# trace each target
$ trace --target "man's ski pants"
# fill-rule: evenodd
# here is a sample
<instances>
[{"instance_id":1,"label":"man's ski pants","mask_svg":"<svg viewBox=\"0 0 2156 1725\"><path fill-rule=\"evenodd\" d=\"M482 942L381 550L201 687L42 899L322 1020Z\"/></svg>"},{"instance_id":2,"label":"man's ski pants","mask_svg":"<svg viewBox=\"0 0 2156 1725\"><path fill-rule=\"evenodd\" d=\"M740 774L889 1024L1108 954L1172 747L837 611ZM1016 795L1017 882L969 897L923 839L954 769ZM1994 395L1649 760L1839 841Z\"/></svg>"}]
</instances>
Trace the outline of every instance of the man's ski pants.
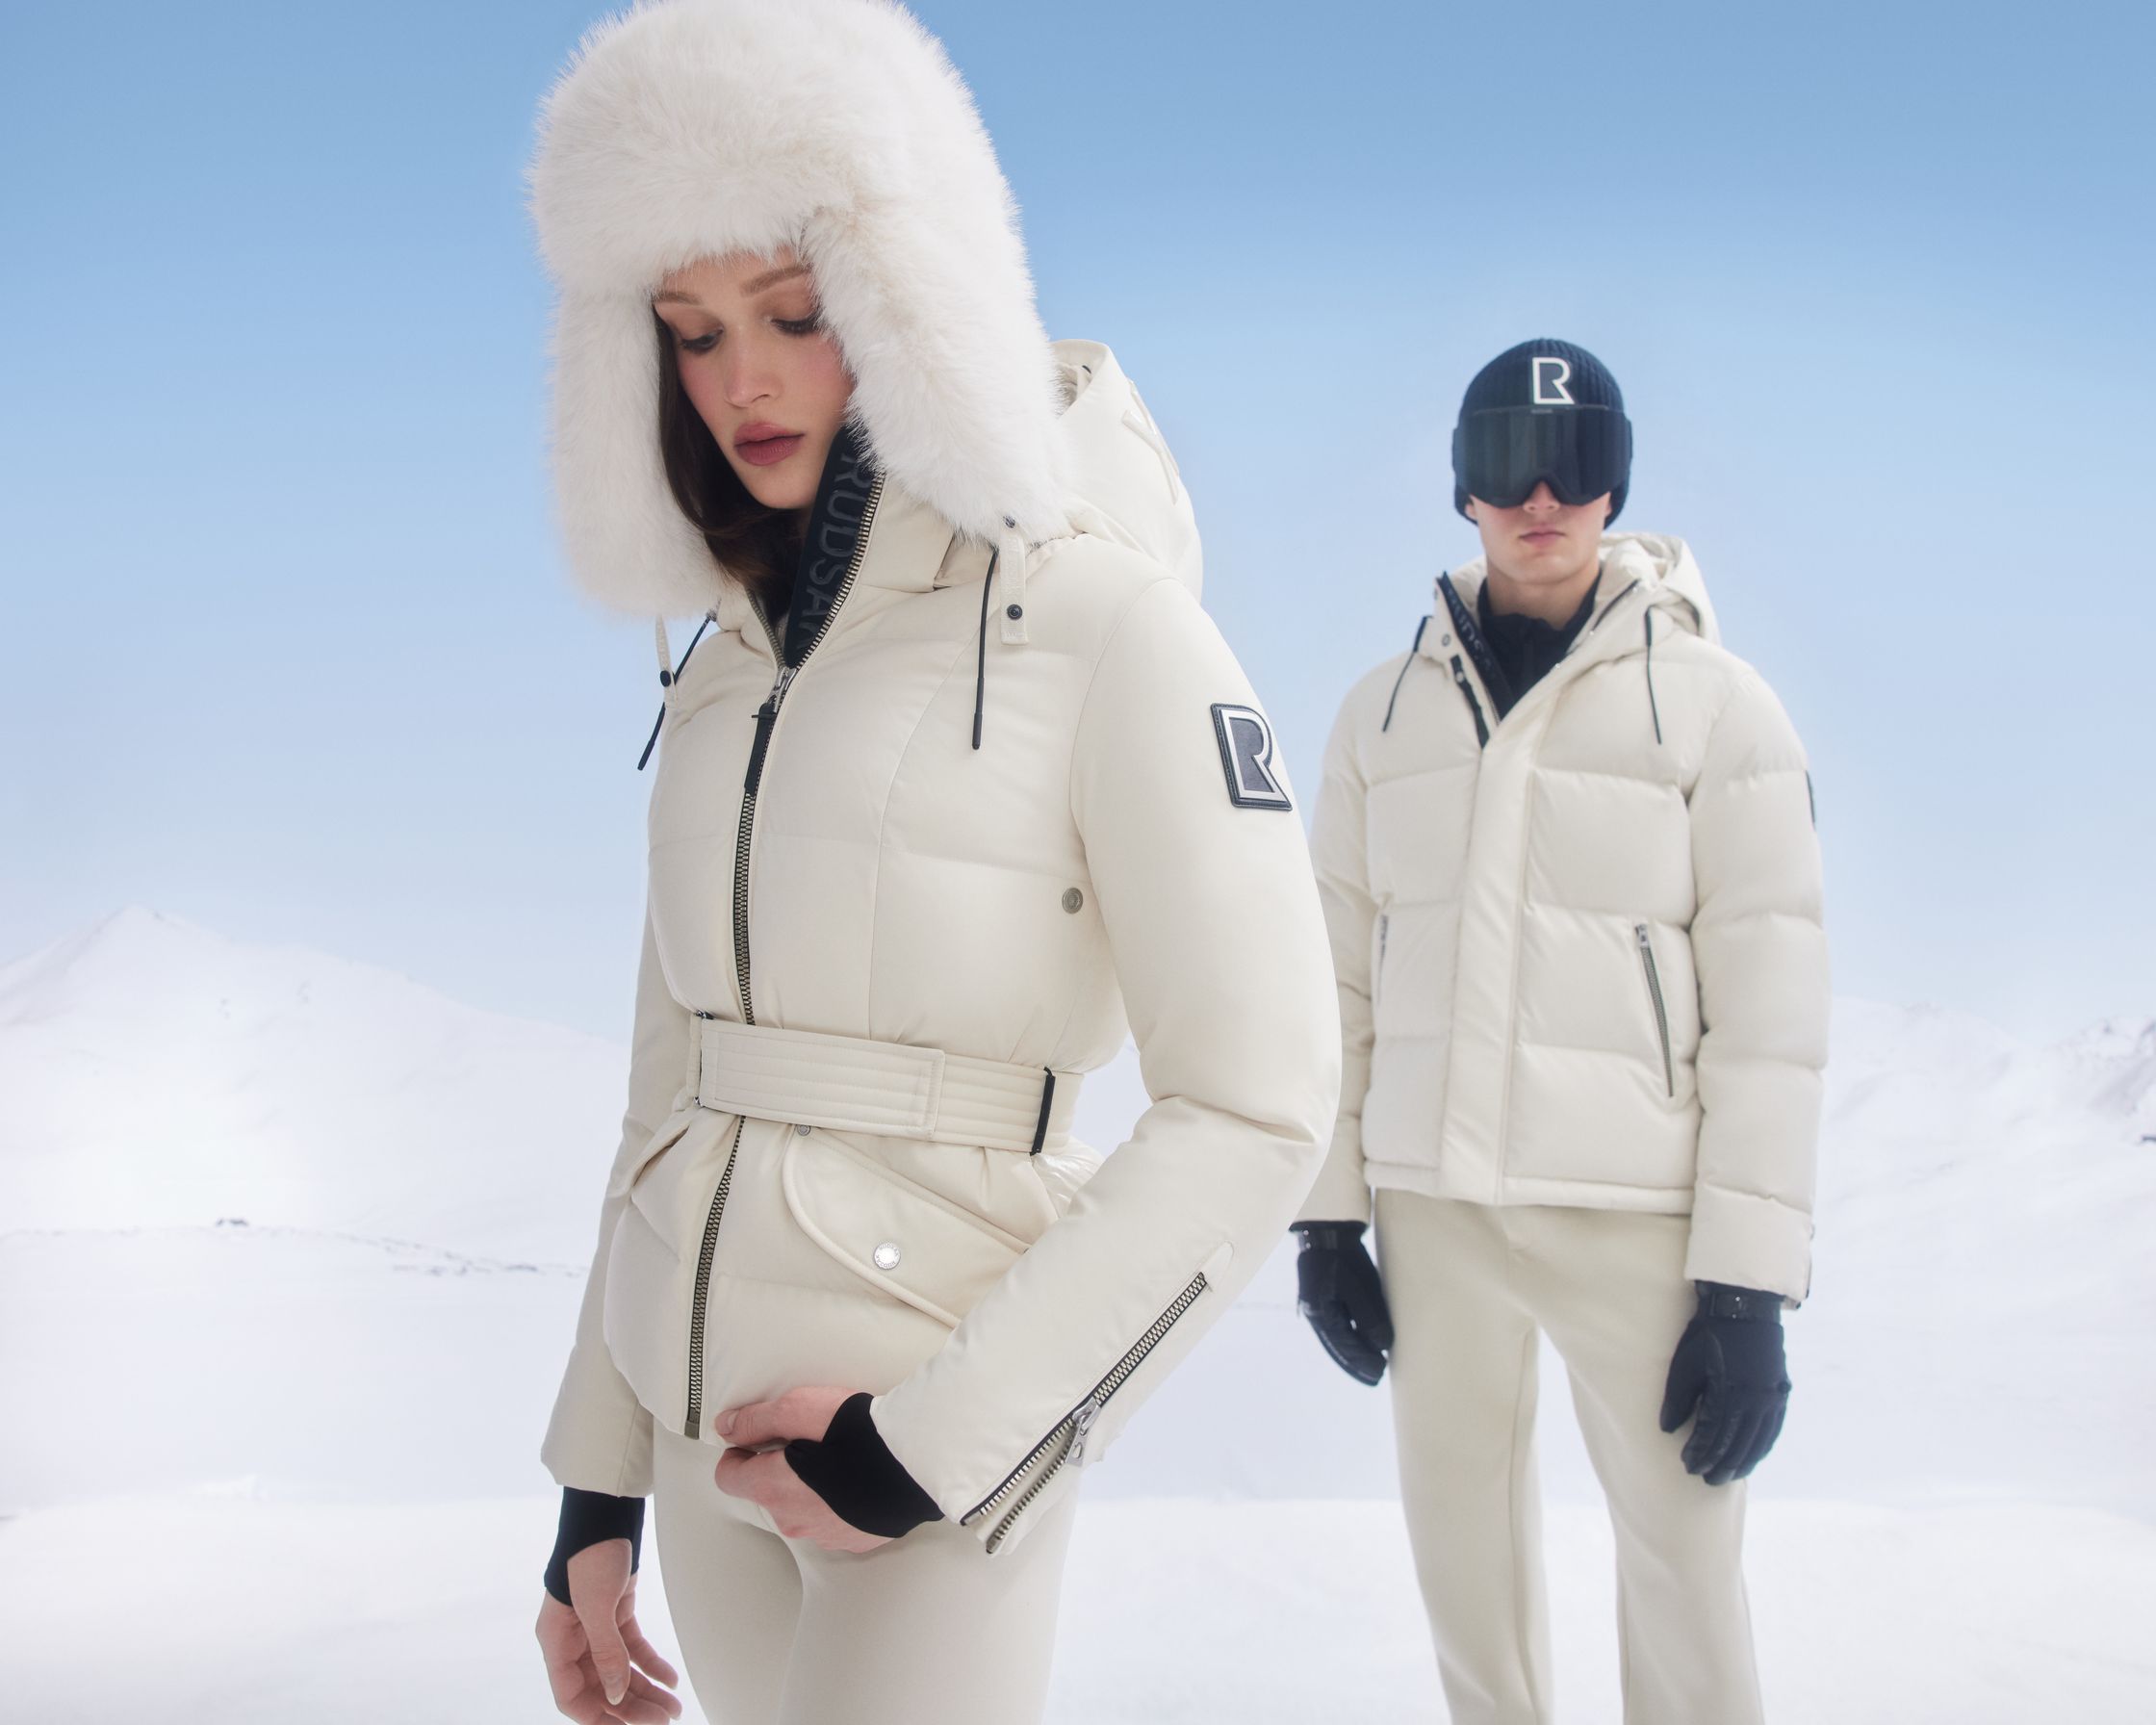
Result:
<instances>
[{"instance_id":1,"label":"man's ski pants","mask_svg":"<svg viewBox=\"0 0 2156 1725\"><path fill-rule=\"evenodd\" d=\"M780 1536L760 1506L721 1493L712 1479L719 1448L661 1429L655 1435L654 1518L667 1601L689 1682L711 1725L1030 1725L1044 1711L1064 1561L1079 1494L1072 1491L1043 1514L1015 1546L991 1559L972 1532L939 1520L868 1554L835 1554Z\"/></svg>"},{"instance_id":2,"label":"man's ski pants","mask_svg":"<svg viewBox=\"0 0 2156 1725\"><path fill-rule=\"evenodd\" d=\"M1554 1718L1534 1446L1538 1332L1546 1333L1565 1362L1587 1450L1607 1500L1615 1532L1624 1715L1629 1725L1755 1725L1762 1718L1741 1563L1744 1482L1709 1487L1682 1468L1680 1435L1664 1435L1656 1423L1669 1362L1697 1300L1683 1274L1687 1217L1558 1207L1483 1205L1385 1190L1374 1198L1380 1269L1397 1330L1390 1374L1406 1518L1453 1725L1546 1725Z\"/></svg>"}]
</instances>

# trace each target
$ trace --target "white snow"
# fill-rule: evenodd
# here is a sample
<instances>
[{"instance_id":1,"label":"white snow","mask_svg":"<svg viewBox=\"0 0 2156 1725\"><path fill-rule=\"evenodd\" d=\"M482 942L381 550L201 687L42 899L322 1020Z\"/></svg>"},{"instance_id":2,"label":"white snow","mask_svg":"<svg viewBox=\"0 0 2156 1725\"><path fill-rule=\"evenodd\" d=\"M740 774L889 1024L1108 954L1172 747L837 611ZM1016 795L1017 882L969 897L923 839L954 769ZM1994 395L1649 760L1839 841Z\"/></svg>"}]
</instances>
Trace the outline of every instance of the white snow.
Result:
<instances>
[{"instance_id":1,"label":"white snow","mask_svg":"<svg viewBox=\"0 0 2156 1725\"><path fill-rule=\"evenodd\" d=\"M0 971L0 1715L116 1720L549 1717L528 1627L552 1514L535 1451L578 1299L599 1185L618 1129L624 1051L550 1026L477 1013L389 973L299 950L253 948L138 909ZM1784 1441L1758 1479L1749 1574L1772 1715L1805 1721L2142 1720L2156 1715L2156 1024L2115 1022L2043 1048L1952 1014L1843 1001L1837 1008L1814 1297L1789 1326L1797 1393ZM1395 1505L1388 1403L1334 1372L1301 1329L1283 1251L1091 1477L1069 1584L1052 1719L1066 1721L1443 1717ZM1560 1684L1568 1720L1618 1717L1607 1531L1553 1367L1542 1429ZM1130 1056L1088 1085L1081 1135L1111 1146L1144 1100ZM646 1614L666 1638L654 1565Z\"/></svg>"}]
</instances>

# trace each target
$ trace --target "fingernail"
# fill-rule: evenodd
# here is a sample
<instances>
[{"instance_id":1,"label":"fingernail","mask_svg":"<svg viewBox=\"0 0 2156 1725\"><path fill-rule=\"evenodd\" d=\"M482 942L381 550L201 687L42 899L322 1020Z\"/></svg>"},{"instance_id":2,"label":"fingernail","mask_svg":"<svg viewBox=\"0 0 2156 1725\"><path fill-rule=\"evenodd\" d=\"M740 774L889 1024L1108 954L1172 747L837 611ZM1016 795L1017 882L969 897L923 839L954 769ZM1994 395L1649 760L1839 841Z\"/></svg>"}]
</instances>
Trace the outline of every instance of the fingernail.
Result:
<instances>
[{"instance_id":1,"label":"fingernail","mask_svg":"<svg viewBox=\"0 0 2156 1725\"><path fill-rule=\"evenodd\" d=\"M626 1685L620 1685L608 1684L606 1690L609 1705L615 1705L620 1703L626 1693Z\"/></svg>"},{"instance_id":2,"label":"fingernail","mask_svg":"<svg viewBox=\"0 0 2156 1725\"><path fill-rule=\"evenodd\" d=\"M731 1435L734 1425L734 1413L731 1410L720 1413L717 1417L715 1423L716 1429L723 1435Z\"/></svg>"}]
</instances>

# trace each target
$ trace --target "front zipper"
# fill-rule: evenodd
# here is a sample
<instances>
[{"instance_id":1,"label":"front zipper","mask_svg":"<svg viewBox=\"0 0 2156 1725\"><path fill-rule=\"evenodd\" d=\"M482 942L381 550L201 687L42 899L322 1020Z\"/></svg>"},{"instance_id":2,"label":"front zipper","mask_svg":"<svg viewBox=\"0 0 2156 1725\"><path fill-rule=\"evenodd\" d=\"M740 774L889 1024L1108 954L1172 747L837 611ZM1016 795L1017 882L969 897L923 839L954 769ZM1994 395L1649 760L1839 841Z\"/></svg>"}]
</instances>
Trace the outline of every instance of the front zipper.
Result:
<instances>
[{"instance_id":1,"label":"front zipper","mask_svg":"<svg viewBox=\"0 0 2156 1725\"><path fill-rule=\"evenodd\" d=\"M1635 934L1656 1024L1668 1095L1675 1099L1673 1060L1667 1014L1657 967L1651 942L1648 924L1642 922L1635 925Z\"/></svg>"},{"instance_id":2,"label":"front zipper","mask_svg":"<svg viewBox=\"0 0 2156 1725\"><path fill-rule=\"evenodd\" d=\"M849 563L830 607L797 661L787 665L783 647L772 631L759 603L751 602L773 648L779 671L766 700L756 713L756 731L748 764L738 826L732 886L732 921L736 975L742 1024L754 1025L749 941L749 873L756 808L768 751L783 702L806 660L828 634L863 563L884 482L880 473L871 481ZM694 1438L701 1436L703 1362L708 1289L716 1241L744 1125L738 1118L735 1135L704 1227L693 1289L689 1331L684 1435Z\"/></svg>"},{"instance_id":3,"label":"front zipper","mask_svg":"<svg viewBox=\"0 0 2156 1725\"><path fill-rule=\"evenodd\" d=\"M799 659L789 665L776 636L771 637L779 671L765 703L756 712L756 731L746 775L738 827L732 891L732 914L736 976L743 1024L754 1025L749 949L749 869L756 807L769 747L783 700L805 661L828 634L864 559L884 482L881 473L872 480L846 572L830 607ZM770 627L758 603L756 610L769 636Z\"/></svg>"},{"instance_id":4,"label":"front zipper","mask_svg":"<svg viewBox=\"0 0 2156 1725\"><path fill-rule=\"evenodd\" d=\"M706 1217L698 1257L691 1315L687 1369L687 1387L684 1435L693 1439L701 1437L701 1427L706 1308L718 1231L727 1200L745 1120L736 1116L736 1128Z\"/></svg>"},{"instance_id":5,"label":"front zipper","mask_svg":"<svg viewBox=\"0 0 2156 1725\"><path fill-rule=\"evenodd\" d=\"M1450 660L1453 680L1465 698L1473 715L1478 746L1486 748L1490 739L1490 734L1481 706L1467 676L1462 658L1455 653Z\"/></svg>"},{"instance_id":6,"label":"front zipper","mask_svg":"<svg viewBox=\"0 0 2156 1725\"><path fill-rule=\"evenodd\" d=\"M998 1487L961 1520L968 1526L1008 1502L1008 1506L986 1541L987 1552L994 1555L1024 1512L1065 1464L1081 1465L1089 1435L1113 1395L1122 1386L1208 1286L1207 1275L1201 1271L1091 1392L1043 1437Z\"/></svg>"}]
</instances>

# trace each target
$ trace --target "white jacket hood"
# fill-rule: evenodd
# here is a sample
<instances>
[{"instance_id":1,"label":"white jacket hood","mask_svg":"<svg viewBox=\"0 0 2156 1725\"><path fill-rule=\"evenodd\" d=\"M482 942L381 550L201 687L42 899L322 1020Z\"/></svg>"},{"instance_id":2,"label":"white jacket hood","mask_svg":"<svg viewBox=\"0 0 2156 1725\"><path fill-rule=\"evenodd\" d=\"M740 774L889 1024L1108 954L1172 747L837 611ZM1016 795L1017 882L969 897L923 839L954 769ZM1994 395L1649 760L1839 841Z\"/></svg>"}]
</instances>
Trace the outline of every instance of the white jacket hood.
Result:
<instances>
[{"instance_id":1,"label":"white jacket hood","mask_svg":"<svg viewBox=\"0 0 2156 1725\"><path fill-rule=\"evenodd\" d=\"M1064 502L1072 528L1105 537L1145 554L1176 577L1194 598L1202 595L1202 557L1194 514L1172 455L1139 394L1107 347L1095 342L1065 340L1054 343L1062 413L1055 425L1058 465L1065 486Z\"/></svg>"},{"instance_id":2,"label":"white jacket hood","mask_svg":"<svg viewBox=\"0 0 2156 1725\"><path fill-rule=\"evenodd\" d=\"M645 615L686 615L712 607L722 583L708 550L671 498L655 436L657 367L649 298L665 274L699 258L795 246L813 270L825 318L855 379L852 414L886 476L970 536L1045 538L1069 530L1056 438L1059 368L1038 316L1014 202L965 86L933 37L904 9L886 0L654 0L594 27L546 102L529 179L542 253L560 292L553 338L553 466L567 552L581 585L609 605Z\"/></svg>"},{"instance_id":3,"label":"white jacket hood","mask_svg":"<svg viewBox=\"0 0 2156 1725\"><path fill-rule=\"evenodd\" d=\"M1604 570L1597 606L1609 605L1633 584L1646 588L1647 605L1708 643L1720 645L1719 628L1698 565L1686 541L1678 536L1641 532L1605 533L1600 541ZM1450 573L1450 581L1472 609L1487 572L1486 558L1478 558ZM1442 616L1447 608L1440 590L1434 614Z\"/></svg>"}]
</instances>

